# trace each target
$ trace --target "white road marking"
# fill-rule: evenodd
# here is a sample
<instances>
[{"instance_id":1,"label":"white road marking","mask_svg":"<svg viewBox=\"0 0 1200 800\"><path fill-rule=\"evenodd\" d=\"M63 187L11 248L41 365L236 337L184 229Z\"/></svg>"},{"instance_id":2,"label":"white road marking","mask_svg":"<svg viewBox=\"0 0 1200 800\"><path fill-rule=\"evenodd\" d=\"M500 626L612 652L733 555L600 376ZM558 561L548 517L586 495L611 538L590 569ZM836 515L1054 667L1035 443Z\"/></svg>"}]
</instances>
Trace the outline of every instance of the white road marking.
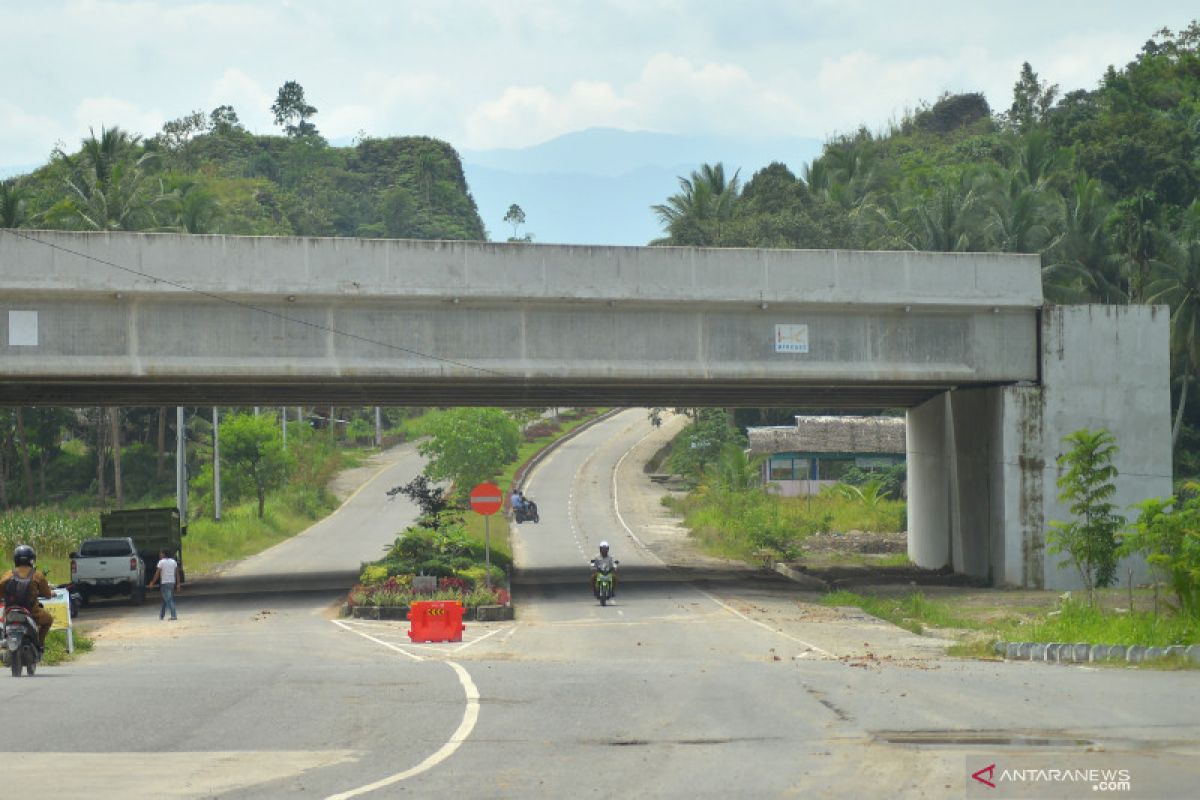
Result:
<instances>
[{"instance_id":1,"label":"white road marking","mask_svg":"<svg viewBox=\"0 0 1200 800\"><path fill-rule=\"evenodd\" d=\"M363 786L330 796L326 800L345 800L375 791L390 786L427 771L449 758L465 742L472 732L478 720L480 695L471 677L465 668L453 661L444 661L455 671L466 697L466 706L461 722L448 741L434 753L415 766L411 768ZM411 654L396 646L378 639L344 624L337 620L332 621L344 629L418 661L425 660L420 657Z\"/></svg>"},{"instance_id":2,"label":"white road marking","mask_svg":"<svg viewBox=\"0 0 1200 800\"><path fill-rule=\"evenodd\" d=\"M413 654L398 646L372 636L345 623L339 620L330 620L336 625L348 631L408 657L419 662L426 660L423 657Z\"/></svg>"},{"instance_id":3,"label":"white road marking","mask_svg":"<svg viewBox=\"0 0 1200 800\"><path fill-rule=\"evenodd\" d=\"M618 498L617 477L621 466L626 457L647 438L657 432L653 427L646 435L642 437L624 453L613 468L612 475L612 495L614 511L618 520L633 541L643 550L661 565L665 565L664 561L651 551L646 546L636 535L623 517L620 511Z\"/></svg>"},{"instance_id":4,"label":"white road marking","mask_svg":"<svg viewBox=\"0 0 1200 800\"><path fill-rule=\"evenodd\" d=\"M765 624L761 621L752 619L709 593L697 587L693 587L697 591L719 606L742 619L780 636L805 646L811 650L822 654L832 659L836 657L822 648Z\"/></svg>"},{"instance_id":5,"label":"white road marking","mask_svg":"<svg viewBox=\"0 0 1200 800\"><path fill-rule=\"evenodd\" d=\"M484 635L469 641L454 649L453 652L459 652L468 648L510 627L516 627L514 626L505 626L505 627L495 629Z\"/></svg>"}]
</instances>

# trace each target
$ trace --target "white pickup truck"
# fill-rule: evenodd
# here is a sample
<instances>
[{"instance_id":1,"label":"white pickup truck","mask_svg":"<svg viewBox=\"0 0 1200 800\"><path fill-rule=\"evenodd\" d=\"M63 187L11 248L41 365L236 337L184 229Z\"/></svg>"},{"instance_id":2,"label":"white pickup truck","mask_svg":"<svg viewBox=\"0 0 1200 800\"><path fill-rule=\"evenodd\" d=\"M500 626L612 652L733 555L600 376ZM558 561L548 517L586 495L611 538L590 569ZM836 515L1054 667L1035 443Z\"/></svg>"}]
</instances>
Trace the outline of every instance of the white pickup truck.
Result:
<instances>
[{"instance_id":1,"label":"white pickup truck","mask_svg":"<svg viewBox=\"0 0 1200 800\"><path fill-rule=\"evenodd\" d=\"M144 561L139 557L135 544L130 537L118 538L99 538L82 541L78 553L70 553L71 579L85 606L93 596L107 597L128 595L132 603L139 604L144 601L147 577Z\"/></svg>"}]
</instances>

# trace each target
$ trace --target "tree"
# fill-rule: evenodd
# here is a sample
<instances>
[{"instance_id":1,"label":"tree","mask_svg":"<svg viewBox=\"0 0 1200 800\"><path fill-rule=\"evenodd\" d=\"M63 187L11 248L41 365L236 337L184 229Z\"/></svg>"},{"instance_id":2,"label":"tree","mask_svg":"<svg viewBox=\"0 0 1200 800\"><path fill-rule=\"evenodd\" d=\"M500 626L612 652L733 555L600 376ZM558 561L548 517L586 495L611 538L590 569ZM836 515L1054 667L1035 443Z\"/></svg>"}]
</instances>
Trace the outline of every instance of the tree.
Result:
<instances>
[{"instance_id":1,"label":"tree","mask_svg":"<svg viewBox=\"0 0 1200 800\"><path fill-rule=\"evenodd\" d=\"M697 411L693 421L682 431L673 444L670 462L673 471L697 478L701 476L709 466L717 462L723 450L730 444L741 444L741 438L737 430L730 424L728 412L724 409L714 408L705 408Z\"/></svg>"},{"instance_id":2,"label":"tree","mask_svg":"<svg viewBox=\"0 0 1200 800\"><path fill-rule=\"evenodd\" d=\"M1067 504L1075 519L1069 522L1051 521L1047 552L1054 554L1066 554L1068 558L1058 566L1074 565L1094 604L1094 588L1110 585L1114 581L1120 544L1118 536L1127 523L1111 500L1116 491L1114 483L1118 473L1112 461L1118 449L1112 434L1105 430L1079 429L1062 440L1071 449L1057 458L1060 474L1057 481L1060 502Z\"/></svg>"},{"instance_id":3,"label":"tree","mask_svg":"<svg viewBox=\"0 0 1200 800\"><path fill-rule=\"evenodd\" d=\"M306 102L303 89L300 84L294 81L287 81L278 89L277 97L270 109L274 115L275 123L284 128L286 135L293 138L300 138L317 135L317 127L307 120L319 111Z\"/></svg>"},{"instance_id":4,"label":"tree","mask_svg":"<svg viewBox=\"0 0 1200 800\"><path fill-rule=\"evenodd\" d=\"M159 139L167 150L177 150L182 148L194 137L208 131L210 126L203 112L198 109L191 113L175 120L164 123Z\"/></svg>"},{"instance_id":5,"label":"tree","mask_svg":"<svg viewBox=\"0 0 1200 800\"><path fill-rule=\"evenodd\" d=\"M651 207L664 227L667 235L653 244L707 246L720 245L723 229L732 218L739 195L738 171L728 180L721 162L714 165L706 164L686 178L678 176L680 191L665 202Z\"/></svg>"},{"instance_id":6,"label":"tree","mask_svg":"<svg viewBox=\"0 0 1200 800\"><path fill-rule=\"evenodd\" d=\"M1167 499L1153 498L1139 504L1140 515L1123 545L1123 552L1145 554L1150 565L1164 574L1176 595L1180 611L1191 618L1200 619L1200 493L1200 484L1188 483L1180 494Z\"/></svg>"},{"instance_id":7,"label":"tree","mask_svg":"<svg viewBox=\"0 0 1200 800\"><path fill-rule=\"evenodd\" d=\"M221 456L234 476L246 479L254 485L258 502L258 518L263 518L266 489L281 485L288 475L289 456L283 448L279 422L271 415L238 414L221 421Z\"/></svg>"},{"instance_id":8,"label":"tree","mask_svg":"<svg viewBox=\"0 0 1200 800\"><path fill-rule=\"evenodd\" d=\"M80 153L74 157L57 148L52 157L64 170L67 196L46 211L46 219L52 226L88 230L142 230L156 223L152 205L157 199L149 182L148 168L155 158L154 154L141 151L139 138L115 127L110 129L102 128L99 138L93 131L83 140Z\"/></svg>"},{"instance_id":9,"label":"tree","mask_svg":"<svg viewBox=\"0 0 1200 800\"><path fill-rule=\"evenodd\" d=\"M17 184L15 180L0 181L0 228L14 228L21 227L27 219L27 193L24 187Z\"/></svg>"},{"instance_id":10,"label":"tree","mask_svg":"<svg viewBox=\"0 0 1200 800\"><path fill-rule=\"evenodd\" d=\"M395 487L387 493L391 495L402 494L417 505L421 513L418 523L421 527L436 530L446 525L461 521L461 513L455 514L445 488L433 486L425 475L417 475L407 484Z\"/></svg>"},{"instance_id":11,"label":"tree","mask_svg":"<svg viewBox=\"0 0 1200 800\"><path fill-rule=\"evenodd\" d=\"M516 422L502 410L495 408L455 408L437 418L430 427L430 437L418 446L418 451L429 459L423 473L432 480L449 480L453 482L455 495L460 499L464 498L476 484L489 480L507 464L516 458L520 440L520 431Z\"/></svg>"},{"instance_id":12,"label":"tree","mask_svg":"<svg viewBox=\"0 0 1200 800\"><path fill-rule=\"evenodd\" d=\"M1164 303L1171 308L1171 337L1174 353L1181 372L1181 389L1172 431L1172 447L1178 444L1190 384L1200 364L1200 265L1200 230L1191 231L1185 228L1179 237L1171 237L1162 259L1158 263L1159 277L1148 285L1146 301L1151 304ZM1200 200L1192 207L1200 212Z\"/></svg>"},{"instance_id":13,"label":"tree","mask_svg":"<svg viewBox=\"0 0 1200 800\"><path fill-rule=\"evenodd\" d=\"M528 234L524 237L519 237L519 227L525 224L526 220L526 215L519 205L514 203L509 206L503 221L513 226L513 235L507 240L510 242L526 242L530 241L532 237Z\"/></svg>"},{"instance_id":14,"label":"tree","mask_svg":"<svg viewBox=\"0 0 1200 800\"><path fill-rule=\"evenodd\" d=\"M236 131L244 131L237 114L233 107L229 105L222 105L213 109L209 115L209 129L215 134L224 136Z\"/></svg>"},{"instance_id":15,"label":"tree","mask_svg":"<svg viewBox=\"0 0 1200 800\"><path fill-rule=\"evenodd\" d=\"M1057 84L1051 85L1039 80L1038 75L1028 62L1024 62L1018 79L1013 88L1013 102L1008 112L1008 122L1018 130L1024 132L1041 123L1054 103L1058 95L1059 88Z\"/></svg>"}]
</instances>

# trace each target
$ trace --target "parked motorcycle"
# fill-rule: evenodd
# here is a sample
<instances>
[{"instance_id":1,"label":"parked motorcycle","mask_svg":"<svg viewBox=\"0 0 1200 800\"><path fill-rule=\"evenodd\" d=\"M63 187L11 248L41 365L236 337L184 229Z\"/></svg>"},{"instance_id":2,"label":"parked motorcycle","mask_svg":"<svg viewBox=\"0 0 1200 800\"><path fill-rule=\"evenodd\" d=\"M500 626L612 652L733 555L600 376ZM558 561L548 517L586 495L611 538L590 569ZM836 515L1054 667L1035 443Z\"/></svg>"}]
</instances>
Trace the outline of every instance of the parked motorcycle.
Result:
<instances>
[{"instance_id":1,"label":"parked motorcycle","mask_svg":"<svg viewBox=\"0 0 1200 800\"><path fill-rule=\"evenodd\" d=\"M0 663L10 666L12 677L19 677L23 667L29 676L34 675L40 656L38 645L38 630L36 622L28 609L18 606L11 606L3 609L3 624L0 628L2 635L0 639Z\"/></svg>"},{"instance_id":2,"label":"parked motorcycle","mask_svg":"<svg viewBox=\"0 0 1200 800\"><path fill-rule=\"evenodd\" d=\"M540 519L538 512L537 504L527 497L524 504L516 509L514 513L514 518L516 523L528 522L539 523Z\"/></svg>"},{"instance_id":3,"label":"parked motorcycle","mask_svg":"<svg viewBox=\"0 0 1200 800\"><path fill-rule=\"evenodd\" d=\"M613 561L613 569L601 568L597 559L593 559L592 564L595 571L594 592L595 596L599 599L601 606L606 606L608 601L613 596L615 567L620 562L616 560Z\"/></svg>"}]
</instances>

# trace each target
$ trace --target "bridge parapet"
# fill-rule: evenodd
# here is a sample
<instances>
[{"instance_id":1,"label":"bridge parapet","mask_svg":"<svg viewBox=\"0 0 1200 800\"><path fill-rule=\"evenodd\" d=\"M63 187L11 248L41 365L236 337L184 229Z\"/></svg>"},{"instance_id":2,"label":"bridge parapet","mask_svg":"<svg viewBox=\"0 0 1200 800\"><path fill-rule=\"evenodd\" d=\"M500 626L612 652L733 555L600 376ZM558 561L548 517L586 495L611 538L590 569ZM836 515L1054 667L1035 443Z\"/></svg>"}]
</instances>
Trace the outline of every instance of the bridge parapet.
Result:
<instances>
[{"instance_id":1,"label":"bridge parapet","mask_svg":"<svg viewBox=\"0 0 1200 800\"><path fill-rule=\"evenodd\" d=\"M1038 256L1005 254L582 246L441 241L38 231L18 231L0 237L0 292L141 293L159 295L191 290L250 297L368 297L378 299L453 299L710 304L750 304L1031 308L1043 305Z\"/></svg>"}]
</instances>

